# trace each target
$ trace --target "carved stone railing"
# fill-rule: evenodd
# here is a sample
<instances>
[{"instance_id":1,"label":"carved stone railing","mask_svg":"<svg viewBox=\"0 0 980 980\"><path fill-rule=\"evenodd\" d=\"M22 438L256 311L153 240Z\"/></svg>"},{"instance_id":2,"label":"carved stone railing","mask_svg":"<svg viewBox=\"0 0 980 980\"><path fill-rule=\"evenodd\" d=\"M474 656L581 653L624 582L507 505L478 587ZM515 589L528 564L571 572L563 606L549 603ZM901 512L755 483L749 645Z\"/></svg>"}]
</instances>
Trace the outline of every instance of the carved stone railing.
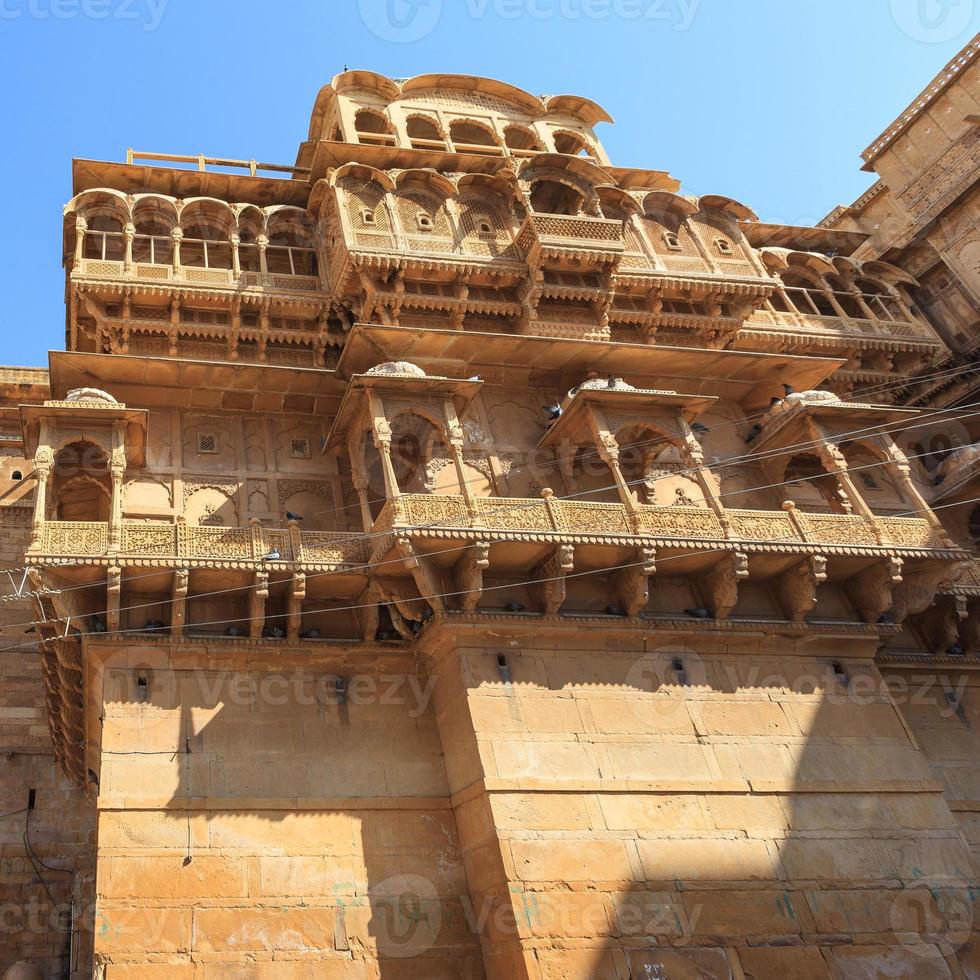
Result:
<instances>
[{"instance_id":1,"label":"carved stone railing","mask_svg":"<svg viewBox=\"0 0 980 980\"><path fill-rule=\"evenodd\" d=\"M354 564L367 560L363 535L344 532L302 531L297 529L268 528L257 524L247 528L125 521L121 528L120 560L135 558L174 561L186 559L198 561L260 561L275 552L281 561L305 564ZM45 521L37 554L57 558L94 558L107 556L109 543L108 524L101 522L79 522Z\"/></svg>"},{"instance_id":2,"label":"carved stone railing","mask_svg":"<svg viewBox=\"0 0 980 980\"><path fill-rule=\"evenodd\" d=\"M75 275L86 278L144 280L192 285L223 286L247 289L268 289L276 291L314 292L322 290L323 286L319 276L299 275L245 271L236 276L232 269L215 269L193 266L182 266L176 269L170 264L134 262L128 272L123 261L85 258L81 260L74 270Z\"/></svg>"},{"instance_id":3,"label":"carved stone railing","mask_svg":"<svg viewBox=\"0 0 980 980\"><path fill-rule=\"evenodd\" d=\"M925 326L911 322L848 317L822 316L811 314L784 312L770 312L761 310L756 312L746 321L745 328L786 330L845 338L869 337L910 340L920 343L930 343L938 347L942 341Z\"/></svg>"},{"instance_id":4,"label":"carved stone railing","mask_svg":"<svg viewBox=\"0 0 980 980\"><path fill-rule=\"evenodd\" d=\"M108 548L108 523L101 522L46 521L43 526L40 550L47 554L62 554L95 557L104 555Z\"/></svg>"},{"instance_id":5,"label":"carved stone railing","mask_svg":"<svg viewBox=\"0 0 980 980\"><path fill-rule=\"evenodd\" d=\"M623 221L579 215L573 216L532 212L527 215L518 236L518 243L531 262L541 249L551 253L564 251L581 252L585 251L618 256L625 251Z\"/></svg>"},{"instance_id":6,"label":"carved stone railing","mask_svg":"<svg viewBox=\"0 0 980 980\"><path fill-rule=\"evenodd\" d=\"M734 540L760 544L821 545L856 548L945 549L947 545L925 518L883 516L870 520L858 514L808 513L796 508L779 511L728 509L724 511L725 526L713 510L695 506L663 507L639 505L633 513L619 503L557 499L551 495L538 498L476 498L471 510L461 495L405 494L387 503L373 524L373 535L379 537L396 531L429 532L433 535L463 529L505 533L564 534L579 536L601 536L640 535L645 537L697 541L719 541Z\"/></svg>"}]
</instances>

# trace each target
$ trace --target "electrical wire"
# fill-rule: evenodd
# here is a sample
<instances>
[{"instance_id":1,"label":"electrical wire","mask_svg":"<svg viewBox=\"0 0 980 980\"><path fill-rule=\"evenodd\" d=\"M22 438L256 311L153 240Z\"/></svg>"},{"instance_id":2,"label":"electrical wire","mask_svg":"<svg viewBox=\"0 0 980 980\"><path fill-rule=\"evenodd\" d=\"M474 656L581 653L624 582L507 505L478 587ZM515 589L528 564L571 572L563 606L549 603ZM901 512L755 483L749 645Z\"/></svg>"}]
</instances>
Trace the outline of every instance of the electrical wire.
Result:
<instances>
[{"instance_id":1,"label":"electrical wire","mask_svg":"<svg viewBox=\"0 0 980 980\"><path fill-rule=\"evenodd\" d=\"M525 581L519 584L527 585L540 584L561 579L574 578L582 576L606 573L645 564L642 560L635 562L619 563L608 567ZM478 590L470 589L416 597L427 602L433 599L444 599L464 595L474 591L485 592L515 588L519 583L507 583L495 586L488 586ZM314 615L320 613L333 613L375 607L380 603L357 603L344 606L334 606L302 611L306 615ZM725 554L729 548L709 548L707 549L691 549L683 554L671 556L657 560L658 567L666 562L688 557L694 554ZM81 633L80 635L103 637L111 635L142 635L142 630L120 629L111 631ZM240 616L234 619L215 620L192 624L194 628L235 624L242 621ZM767 539L766 544L800 544L799 539L795 538ZM960 506L980 501L979 497L972 499L939 506L931 509L935 511L952 506ZM264 617L265 621L287 618L291 614L287 613L270 614ZM912 510L887 516L891 517L905 517L919 515L919 510ZM21 645L13 647L0 648L0 653L25 648ZM888 465L885 461L868 466L877 466ZM447 549L453 551L463 551L465 547ZM244 586L234 591L242 591L250 587ZM784 482L771 485L776 486L786 485ZM395 560L400 563L403 559L399 558Z\"/></svg>"},{"instance_id":2,"label":"electrical wire","mask_svg":"<svg viewBox=\"0 0 980 980\"><path fill-rule=\"evenodd\" d=\"M707 470L713 473L747 461L758 462L814 448L823 444L823 439L814 439L761 453L751 452L712 464ZM835 439L841 441L863 435L867 437L878 430L889 431L894 427L893 422L856 429L835 435ZM928 419L952 413L960 413L954 421L974 417L980 413L964 411L978 402L951 409L942 409L929 413L921 413L916 417ZM675 470L651 480L643 478L632 481L626 481L628 486L697 473L704 467L692 466ZM616 489L616 483L552 498L556 500L573 500L577 498ZM510 508L497 508L501 515L513 513L523 509L539 506L540 500L517 502ZM426 524L408 525L399 529L406 532L434 529L443 526L444 522L437 521ZM347 540L367 540L388 535L388 531L354 533ZM240 586L201 594L197 598L249 589L256 586ZM143 578L156 577L159 572L151 572L127 578L127 582L134 582ZM921 422L907 426L901 431L906 432L929 426L931 422ZM63 593L92 587L90 583L57 590ZM339 569L309 574L308 578L340 573ZM344 572L355 570L359 567L373 567L374 563L369 562L361 566L345 566ZM8 624L7 628L35 625L29 621L19 624ZM770 489L784 483L778 483L751 489L759 490ZM144 604L139 608L161 604L155 602ZM931 455L924 453L909 458L918 458ZM662 438L651 441L662 442ZM503 500L508 498L491 498Z\"/></svg>"},{"instance_id":3,"label":"electrical wire","mask_svg":"<svg viewBox=\"0 0 980 980\"><path fill-rule=\"evenodd\" d=\"M718 431L732 427L743 426L747 423L763 419L770 413L766 411L715 425L711 430ZM547 461L549 466L555 466L570 460L578 460L600 456L598 449L584 452L577 452L574 456L553 458ZM311 516L326 514L336 514L361 507L359 502L332 508L327 508L309 512ZM756 454L747 454L742 457L736 457L711 466L713 470L722 466L736 465L744 459L759 458ZM634 442L628 448L634 448L663 442L662 436L653 439ZM961 411L980 403L969 403L965 405L936 410L940 413ZM907 386L906 381L896 381L885 385L874 386L870 389ZM26 571L26 567L0 569L0 574L13 574ZM386 503L386 497L370 498L368 503ZM974 369L966 366L965 368L951 369L953 373L965 373ZM13 593L13 598L31 597L29 592L18 595ZM682 472L693 472L698 467L693 467L685 471L677 471L672 475L678 475ZM862 394L862 389L856 389L852 395ZM479 482L475 478L465 482L470 483ZM0 601L9 597L5 595L0 595ZM519 472L524 467L517 467L515 471Z\"/></svg>"},{"instance_id":4,"label":"electrical wire","mask_svg":"<svg viewBox=\"0 0 980 980\"><path fill-rule=\"evenodd\" d=\"M821 444L823 440L811 440L810 443L799 443L773 451L768 454L749 454L726 461L720 466L713 466L712 471L722 468L726 465L730 465L747 458L756 460L768 458L774 455L787 455L790 451ZM234 592L244 591L254 587L246 585L200 594L194 598L202 598L212 595ZM555 499L569 499L580 496L616 489L614 483L605 487L597 488ZM872 426L839 435L835 437L841 439L852 436L857 433L865 433L872 429L880 428L880 426ZM435 522L429 525L406 526L403 530L407 531L416 530L422 530L439 526L439 522ZM685 470L678 470L657 479L666 479L687 472L695 472L699 467L692 467ZM513 510L539 505L539 501L516 504ZM338 573L342 570L329 570L324 572L310 574L307 578L313 578L324 575ZM142 608L149 606L158 606L162 603L158 601L135 606L124 607L125 609ZM777 486L785 485L786 481L750 489L755 490L770 489ZM371 532L358 537L371 537L382 536L391 532ZM140 578L153 576L159 574L155 572L142 576L133 576L127 581L134 581ZM91 588L90 584L80 586L70 587L62 591L69 591L80 588ZM7 628L37 624L25 623L18 624L9 624ZM951 410L941 410L933 414L945 414L949 411L961 411L961 408ZM906 427L905 431L915 428L922 427L928 423L920 423L920 425ZM628 485L644 482L649 482L641 478L635 481L629 481ZM357 568L358 566L345 567L344 572L348 572ZM369 563L360 567L371 567L379 563ZM978 413L971 413L961 417L969 417ZM502 513L511 513L510 509L502 510ZM739 493L751 492L749 490L740 490ZM887 464L868 464L874 466ZM446 550L461 550L455 548ZM919 455L931 455L927 453Z\"/></svg>"}]
</instances>

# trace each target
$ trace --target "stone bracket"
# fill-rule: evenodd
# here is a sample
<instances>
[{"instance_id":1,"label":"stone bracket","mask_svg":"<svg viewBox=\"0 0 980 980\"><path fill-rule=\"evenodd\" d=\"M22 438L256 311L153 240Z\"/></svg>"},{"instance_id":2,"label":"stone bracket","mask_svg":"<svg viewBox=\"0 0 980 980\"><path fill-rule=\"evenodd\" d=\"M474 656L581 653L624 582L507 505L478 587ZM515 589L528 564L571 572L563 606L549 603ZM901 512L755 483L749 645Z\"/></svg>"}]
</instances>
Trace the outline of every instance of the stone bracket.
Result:
<instances>
[{"instance_id":1,"label":"stone bracket","mask_svg":"<svg viewBox=\"0 0 980 980\"><path fill-rule=\"evenodd\" d=\"M484 571L489 567L489 555L490 543L478 540L467 546L462 556L457 562L454 569L454 577L460 608L464 611L470 613L475 611L482 596Z\"/></svg>"},{"instance_id":2,"label":"stone bracket","mask_svg":"<svg viewBox=\"0 0 980 980\"><path fill-rule=\"evenodd\" d=\"M875 563L871 567L854 575L847 584L847 591L859 613L865 622L871 624L877 623L881 616L892 608L895 588L903 582L903 559L892 557Z\"/></svg>"},{"instance_id":3,"label":"stone bracket","mask_svg":"<svg viewBox=\"0 0 980 980\"><path fill-rule=\"evenodd\" d=\"M566 596L565 576L574 569L574 549L572 545L559 544L549 557L537 565L530 573L529 588L540 611L547 615L556 615Z\"/></svg>"},{"instance_id":4,"label":"stone bracket","mask_svg":"<svg viewBox=\"0 0 980 980\"><path fill-rule=\"evenodd\" d=\"M708 603L714 614L714 618L722 620L728 619L737 602L738 594L738 583L748 578L748 556L740 552L734 552L721 557L704 577L703 583Z\"/></svg>"},{"instance_id":5,"label":"stone bracket","mask_svg":"<svg viewBox=\"0 0 980 980\"><path fill-rule=\"evenodd\" d=\"M656 549L651 546L639 548L628 566L613 574L612 580L616 601L629 616L636 616L644 609L649 600L649 578L656 573Z\"/></svg>"},{"instance_id":6,"label":"stone bracket","mask_svg":"<svg viewBox=\"0 0 980 980\"><path fill-rule=\"evenodd\" d=\"M174 574L172 589L171 622L171 634L176 636L183 635L186 619L186 601L188 592L189 574L188 569L177 569Z\"/></svg>"},{"instance_id":7,"label":"stone bracket","mask_svg":"<svg viewBox=\"0 0 980 980\"><path fill-rule=\"evenodd\" d=\"M895 622L901 624L911 615L922 613L932 605L940 585L946 582L955 580L962 566L955 563L943 562L903 574L901 583L893 589L892 615Z\"/></svg>"},{"instance_id":8,"label":"stone bracket","mask_svg":"<svg viewBox=\"0 0 980 980\"><path fill-rule=\"evenodd\" d=\"M775 581L775 589L789 621L800 623L805 622L807 615L812 611L817 599L817 589L827 578L826 568L827 560L823 555L813 555L782 573Z\"/></svg>"},{"instance_id":9,"label":"stone bracket","mask_svg":"<svg viewBox=\"0 0 980 980\"><path fill-rule=\"evenodd\" d=\"M255 573L255 580L249 596L249 635L252 639L261 637L265 623L265 607L269 592L268 585L269 579L267 571L260 570Z\"/></svg>"},{"instance_id":10,"label":"stone bracket","mask_svg":"<svg viewBox=\"0 0 980 980\"><path fill-rule=\"evenodd\" d=\"M442 589L438 575L432 567L429 559L417 552L410 538L402 536L397 539L397 549L405 560L405 565L412 575L419 590L420 596L435 610L444 612L445 604L442 595Z\"/></svg>"},{"instance_id":11,"label":"stone bracket","mask_svg":"<svg viewBox=\"0 0 980 980\"><path fill-rule=\"evenodd\" d=\"M106 628L109 633L116 633L120 627L120 612L122 569L118 566L110 565L107 570Z\"/></svg>"},{"instance_id":12,"label":"stone bracket","mask_svg":"<svg viewBox=\"0 0 980 980\"><path fill-rule=\"evenodd\" d=\"M946 654L953 645L964 645L960 641L960 634L968 615L967 604L965 598L956 596L941 596L922 614L918 623L932 653L939 655Z\"/></svg>"},{"instance_id":13,"label":"stone bracket","mask_svg":"<svg viewBox=\"0 0 980 980\"><path fill-rule=\"evenodd\" d=\"M306 574L301 572L295 572L291 579L287 604L287 639L294 641L298 639L301 626L302 604L306 596Z\"/></svg>"},{"instance_id":14,"label":"stone bracket","mask_svg":"<svg viewBox=\"0 0 980 980\"><path fill-rule=\"evenodd\" d=\"M377 587L372 583L367 586L357 597L354 611L355 617L359 627L362 640L366 643L374 642L379 626L379 599Z\"/></svg>"}]
</instances>

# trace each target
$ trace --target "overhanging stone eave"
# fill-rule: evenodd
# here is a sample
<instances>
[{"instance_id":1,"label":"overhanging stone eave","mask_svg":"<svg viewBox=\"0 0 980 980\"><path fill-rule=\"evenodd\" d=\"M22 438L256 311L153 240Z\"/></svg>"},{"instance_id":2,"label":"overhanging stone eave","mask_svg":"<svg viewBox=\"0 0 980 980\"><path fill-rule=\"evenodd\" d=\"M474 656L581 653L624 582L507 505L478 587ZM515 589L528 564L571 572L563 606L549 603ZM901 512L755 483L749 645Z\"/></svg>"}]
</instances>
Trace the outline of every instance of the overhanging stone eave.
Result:
<instances>
[{"instance_id":1,"label":"overhanging stone eave","mask_svg":"<svg viewBox=\"0 0 980 980\"><path fill-rule=\"evenodd\" d=\"M711 395L741 403L749 410L765 406L785 382L802 391L815 388L846 362L841 358L704 349L490 333L470 334L460 331L365 324L354 325L335 371L339 378L349 378L387 359L459 366L455 369L439 368L439 373L474 374L480 369L496 368L513 371L516 364L527 366L531 371L555 376L559 383L564 375L577 384L591 371L634 379L650 378L649 388L676 388L692 396Z\"/></svg>"},{"instance_id":2,"label":"overhanging stone eave","mask_svg":"<svg viewBox=\"0 0 980 980\"><path fill-rule=\"evenodd\" d=\"M262 410L276 410L268 402L270 398L309 397L321 402L335 399L338 403L347 385L330 369L240 363L228 361L192 361L184 359L128 355L49 351L52 398L63 398L71 388L86 387L104 388L121 401L145 405L161 404L205 407L200 398L200 391L234 393L241 398L252 392L261 402ZM214 403L214 408L229 407Z\"/></svg>"},{"instance_id":3,"label":"overhanging stone eave","mask_svg":"<svg viewBox=\"0 0 980 980\"><path fill-rule=\"evenodd\" d=\"M172 166L154 166L75 158L72 162L72 176L73 196L88 190L110 188L127 193L155 192L179 198L205 196L231 201L246 201L261 206L288 204L305 208L312 184L305 179L285 179L226 173L210 170L203 171Z\"/></svg>"}]
</instances>

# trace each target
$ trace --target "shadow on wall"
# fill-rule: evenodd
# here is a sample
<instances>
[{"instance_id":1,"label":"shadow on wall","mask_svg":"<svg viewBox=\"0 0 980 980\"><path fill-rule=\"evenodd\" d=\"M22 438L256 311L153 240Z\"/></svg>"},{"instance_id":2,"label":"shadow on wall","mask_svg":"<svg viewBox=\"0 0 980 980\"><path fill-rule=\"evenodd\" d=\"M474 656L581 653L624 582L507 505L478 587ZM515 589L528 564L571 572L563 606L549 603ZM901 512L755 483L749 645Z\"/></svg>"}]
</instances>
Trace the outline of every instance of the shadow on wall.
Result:
<instances>
[{"instance_id":1,"label":"shadow on wall","mask_svg":"<svg viewBox=\"0 0 980 980\"><path fill-rule=\"evenodd\" d=\"M505 677L494 649L461 651L456 669L465 693L464 717L445 708L453 680L440 674L438 691L402 652L373 653L370 672L341 650L270 654L268 644L91 645L91 655L105 661L96 951L122 976L125 963L219 961L237 977L534 978L553 980L715 977L952 977L977 968L971 938L975 875L970 852L908 723L975 748L973 694L961 706L958 674L904 690L870 663L870 646L838 659L832 643L785 640L695 653L684 642L646 654L575 646L508 653ZM451 810L448 796L476 770L494 783L489 798L475 793Z\"/></svg>"},{"instance_id":2,"label":"shadow on wall","mask_svg":"<svg viewBox=\"0 0 980 980\"><path fill-rule=\"evenodd\" d=\"M531 976L551 980L666 978L906 978L974 976L978 953L973 944L976 874L969 849L897 704L947 726L960 692L957 673L904 689L897 677L883 676L857 644L848 660L833 656L833 645L787 640L697 654L681 643L644 656L570 648L507 655L510 684L497 675L489 652L464 655L468 708L479 733L483 767L498 785L514 789L492 794L499 876L493 882L487 858L466 850L469 881L510 898L517 936L486 931L489 977ZM969 713L955 720L974 753L978 744ZM458 813L464 848L472 814Z\"/></svg>"},{"instance_id":3,"label":"shadow on wall","mask_svg":"<svg viewBox=\"0 0 980 980\"><path fill-rule=\"evenodd\" d=\"M281 653L266 642L238 646L214 643L101 647L95 655L104 659L99 878L94 951L108 965L106 980L127 975L124 965L168 961L167 971L192 962L219 960L234 978L358 977L394 980L409 976L477 978L483 976L478 937L467 927L466 886L429 690L404 653L375 654L363 668L338 650Z\"/></svg>"}]
</instances>

